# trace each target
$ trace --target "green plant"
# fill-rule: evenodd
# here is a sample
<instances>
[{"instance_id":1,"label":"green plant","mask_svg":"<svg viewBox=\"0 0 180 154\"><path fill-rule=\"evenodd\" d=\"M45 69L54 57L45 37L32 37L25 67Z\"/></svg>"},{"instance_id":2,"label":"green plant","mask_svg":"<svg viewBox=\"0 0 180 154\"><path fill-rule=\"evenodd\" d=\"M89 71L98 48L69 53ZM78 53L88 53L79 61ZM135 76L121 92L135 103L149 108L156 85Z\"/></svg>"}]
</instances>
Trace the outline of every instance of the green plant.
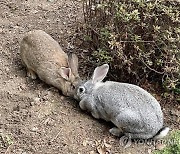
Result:
<instances>
[{"instance_id":1,"label":"green plant","mask_svg":"<svg viewBox=\"0 0 180 154\"><path fill-rule=\"evenodd\" d=\"M156 154L180 154L180 132L178 129L177 131L173 131L168 139L166 139L167 142L165 143L172 143L168 145L167 144L167 148L166 146L163 150L157 150L153 153Z\"/></svg>"},{"instance_id":2,"label":"green plant","mask_svg":"<svg viewBox=\"0 0 180 154\"><path fill-rule=\"evenodd\" d=\"M98 50L93 52L92 54L98 61L96 62L102 62L102 61L106 63L110 63L112 61L112 57L110 56L108 52L102 49L98 49Z\"/></svg>"},{"instance_id":3,"label":"green plant","mask_svg":"<svg viewBox=\"0 0 180 154\"><path fill-rule=\"evenodd\" d=\"M87 33L91 39L91 43L94 49L92 52L92 56L100 63L108 62L111 66L111 73L116 76L116 80L134 83L137 84L145 78L151 81L159 83L166 89L176 93L180 90L178 84L180 80L180 17L179 15L180 9L178 1L160 1L154 0L150 1L142 0L131 0L127 1L123 0L101 0L97 1L89 0L84 0L84 16L87 28Z\"/></svg>"}]
</instances>

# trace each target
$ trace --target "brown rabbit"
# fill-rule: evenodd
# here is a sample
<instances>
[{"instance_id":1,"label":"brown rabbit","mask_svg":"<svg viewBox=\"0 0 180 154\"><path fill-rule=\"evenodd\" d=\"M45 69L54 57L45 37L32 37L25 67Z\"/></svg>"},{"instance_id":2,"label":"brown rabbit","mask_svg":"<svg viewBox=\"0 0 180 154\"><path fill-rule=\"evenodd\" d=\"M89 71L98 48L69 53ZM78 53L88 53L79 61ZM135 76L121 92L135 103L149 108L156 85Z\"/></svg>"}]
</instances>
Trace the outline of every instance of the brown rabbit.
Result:
<instances>
[{"instance_id":1,"label":"brown rabbit","mask_svg":"<svg viewBox=\"0 0 180 154\"><path fill-rule=\"evenodd\" d=\"M27 33L27 34L23 39L20 45L20 53L22 60L23 64L27 67L27 75L33 79L36 79L36 74L37 74L39 78L48 84L53 86L61 90L64 95L73 97L74 93L75 87L78 83L80 79L78 72L78 59L76 55L74 54L70 54L69 57L67 55L61 48L59 44L48 34L45 32L41 30L35 30Z\"/></svg>"}]
</instances>

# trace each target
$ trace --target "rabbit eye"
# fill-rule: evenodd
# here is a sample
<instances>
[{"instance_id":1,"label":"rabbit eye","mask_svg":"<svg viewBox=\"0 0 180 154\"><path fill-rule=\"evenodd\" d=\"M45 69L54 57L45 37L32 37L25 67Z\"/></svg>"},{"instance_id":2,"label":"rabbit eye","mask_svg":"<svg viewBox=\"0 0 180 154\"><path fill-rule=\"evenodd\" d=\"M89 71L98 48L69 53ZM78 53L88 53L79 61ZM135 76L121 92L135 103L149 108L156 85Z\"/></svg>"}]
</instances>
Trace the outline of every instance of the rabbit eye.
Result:
<instances>
[{"instance_id":1,"label":"rabbit eye","mask_svg":"<svg viewBox=\"0 0 180 154\"><path fill-rule=\"evenodd\" d=\"M85 92L85 88L83 87L79 87L79 92L81 93Z\"/></svg>"}]
</instances>

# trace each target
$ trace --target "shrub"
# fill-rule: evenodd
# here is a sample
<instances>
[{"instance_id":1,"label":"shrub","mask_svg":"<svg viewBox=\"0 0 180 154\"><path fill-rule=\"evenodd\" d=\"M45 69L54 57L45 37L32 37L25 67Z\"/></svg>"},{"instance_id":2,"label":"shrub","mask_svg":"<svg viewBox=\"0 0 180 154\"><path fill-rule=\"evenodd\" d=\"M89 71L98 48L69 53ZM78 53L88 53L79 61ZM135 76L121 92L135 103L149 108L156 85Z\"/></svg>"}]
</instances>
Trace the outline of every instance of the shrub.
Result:
<instances>
[{"instance_id":1,"label":"shrub","mask_svg":"<svg viewBox=\"0 0 180 154\"><path fill-rule=\"evenodd\" d=\"M117 81L122 81L137 84L144 79L159 83L168 90L173 90L179 94L180 92L179 82L180 76L180 72L179 68L180 64L180 17L179 15L180 9L178 1L139 0L98 0L96 1L92 0L84 0L84 15L87 31L87 35L93 47L91 52L92 60L96 61L98 65L105 63L109 63L111 66L111 74L113 74Z\"/></svg>"}]
</instances>

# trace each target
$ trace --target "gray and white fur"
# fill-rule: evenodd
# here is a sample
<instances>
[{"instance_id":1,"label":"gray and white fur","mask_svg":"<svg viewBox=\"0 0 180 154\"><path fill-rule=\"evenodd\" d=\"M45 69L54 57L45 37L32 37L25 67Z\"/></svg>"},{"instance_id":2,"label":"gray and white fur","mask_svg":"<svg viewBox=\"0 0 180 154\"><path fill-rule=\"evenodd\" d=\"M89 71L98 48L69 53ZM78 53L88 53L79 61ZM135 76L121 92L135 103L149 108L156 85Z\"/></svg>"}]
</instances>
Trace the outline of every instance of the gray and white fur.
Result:
<instances>
[{"instance_id":1,"label":"gray and white fur","mask_svg":"<svg viewBox=\"0 0 180 154\"><path fill-rule=\"evenodd\" d=\"M106 76L109 69L109 64L105 64L96 68L91 79L81 84L77 88L75 98L80 100L80 109L90 111L93 117L99 119L103 119L107 121L111 121L116 127L109 130L110 133L116 136L122 135L122 132L126 136L130 138L138 138L147 139L151 138L158 139L162 138L168 134L169 128L167 127L163 127L163 114L160 105L156 99L149 93L143 89L137 86L132 84L115 82L111 81L103 82L102 81Z\"/></svg>"}]
</instances>

